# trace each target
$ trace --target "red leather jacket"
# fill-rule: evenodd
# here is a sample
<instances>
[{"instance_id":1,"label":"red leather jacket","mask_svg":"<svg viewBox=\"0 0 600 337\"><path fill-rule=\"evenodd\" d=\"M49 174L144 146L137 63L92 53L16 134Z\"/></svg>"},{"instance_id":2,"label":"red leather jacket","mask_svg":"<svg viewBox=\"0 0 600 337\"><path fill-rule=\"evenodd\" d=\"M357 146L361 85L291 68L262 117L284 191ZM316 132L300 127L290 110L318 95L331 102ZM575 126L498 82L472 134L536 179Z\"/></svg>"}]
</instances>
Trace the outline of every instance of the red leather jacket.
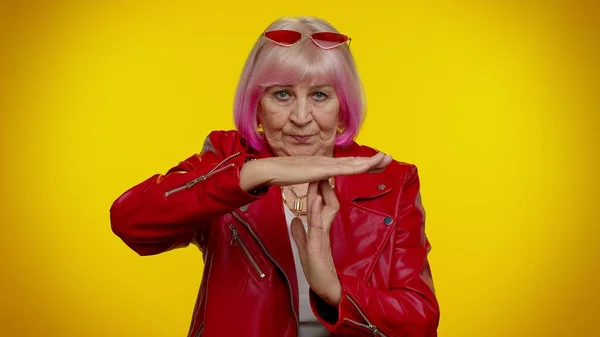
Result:
<instances>
[{"instance_id":1,"label":"red leather jacket","mask_svg":"<svg viewBox=\"0 0 600 337\"><path fill-rule=\"evenodd\" d=\"M290 337L298 335L298 294L295 267L285 220L280 187L268 187L249 194L240 188L240 168L249 159L273 156L268 149L259 153L249 149L237 131L214 131L206 139L202 153L192 156L164 174L156 174L125 192L113 204L110 212L112 229L128 246L140 255L153 255L194 244L202 250L205 266L188 336L221 337L233 336ZM421 203L417 170L414 165L394 161L381 173L336 177L335 190L341 205L331 229L331 250L342 288L342 299L337 307L331 307L311 291L311 307L316 316L334 336L380 336L437 337L439 311L427 257L430 247L424 231L425 214ZM335 149L334 156L371 156L377 152L373 149L354 143L348 147Z\"/></svg>"}]
</instances>

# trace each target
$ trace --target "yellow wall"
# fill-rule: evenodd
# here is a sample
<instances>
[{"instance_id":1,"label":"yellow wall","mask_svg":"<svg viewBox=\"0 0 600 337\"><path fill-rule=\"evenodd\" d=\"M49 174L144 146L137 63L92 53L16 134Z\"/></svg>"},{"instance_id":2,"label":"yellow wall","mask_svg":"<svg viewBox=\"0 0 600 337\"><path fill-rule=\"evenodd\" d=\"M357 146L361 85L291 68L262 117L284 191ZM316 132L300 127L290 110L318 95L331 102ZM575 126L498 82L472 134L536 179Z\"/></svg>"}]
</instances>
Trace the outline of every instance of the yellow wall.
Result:
<instances>
[{"instance_id":1,"label":"yellow wall","mask_svg":"<svg viewBox=\"0 0 600 337\"><path fill-rule=\"evenodd\" d=\"M138 257L111 233L108 210L113 200L127 188L154 173L162 172L201 148L203 138L210 130L232 128L232 97L243 61L259 33L278 16L303 14L322 16L354 39L352 45L368 96L368 117L358 140L419 166L432 250L431 260L442 313L440 337L567 336L600 336L596 328L600 312L598 170L599 123L598 6L572 1L523 4L519 1L426 3L318 1L272 2L232 1L114 1L13 1L0 1L0 135L1 139L0 332L1 336L185 336L202 270L201 255L194 247L147 258Z\"/></svg>"}]
</instances>

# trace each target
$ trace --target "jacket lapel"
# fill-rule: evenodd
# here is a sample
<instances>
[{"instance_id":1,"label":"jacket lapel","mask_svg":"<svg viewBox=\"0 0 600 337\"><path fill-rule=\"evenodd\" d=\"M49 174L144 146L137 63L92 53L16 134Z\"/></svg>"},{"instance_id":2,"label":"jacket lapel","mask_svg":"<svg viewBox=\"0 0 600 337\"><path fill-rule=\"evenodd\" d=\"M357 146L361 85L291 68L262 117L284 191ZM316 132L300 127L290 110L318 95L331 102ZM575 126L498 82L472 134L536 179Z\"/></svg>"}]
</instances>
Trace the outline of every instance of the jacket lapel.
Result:
<instances>
[{"instance_id":1,"label":"jacket lapel","mask_svg":"<svg viewBox=\"0 0 600 337\"><path fill-rule=\"evenodd\" d=\"M396 220L394 216L398 191L393 191L396 187L383 171L378 173L368 173L348 176L336 177L336 191L340 204L340 209L331 227L330 238L332 253L337 272L353 276L365 281L371 273L375 265L376 259L381 253L392 232ZM346 148L337 148L334 157L357 156L371 156L377 153L372 149L361 147L354 143ZM382 255L383 259L388 258Z\"/></svg>"}]
</instances>

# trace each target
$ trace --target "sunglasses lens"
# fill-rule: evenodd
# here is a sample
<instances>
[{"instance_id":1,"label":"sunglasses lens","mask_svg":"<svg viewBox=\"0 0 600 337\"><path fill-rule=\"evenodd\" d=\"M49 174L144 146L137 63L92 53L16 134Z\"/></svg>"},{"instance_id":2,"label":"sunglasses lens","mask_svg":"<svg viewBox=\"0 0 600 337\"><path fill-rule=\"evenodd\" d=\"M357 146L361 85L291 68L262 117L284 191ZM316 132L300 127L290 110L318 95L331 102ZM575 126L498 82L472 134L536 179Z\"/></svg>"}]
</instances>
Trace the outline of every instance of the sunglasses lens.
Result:
<instances>
[{"instance_id":1,"label":"sunglasses lens","mask_svg":"<svg viewBox=\"0 0 600 337\"><path fill-rule=\"evenodd\" d=\"M298 41L302 37L301 33L295 31L285 30L277 30L273 31L265 32L265 36L271 40L281 44L288 45L292 45Z\"/></svg>"},{"instance_id":2,"label":"sunglasses lens","mask_svg":"<svg viewBox=\"0 0 600 337\"><path fill-rule=\"evenodd\" d=\"M316 44L323 48L332 48L340 45L344 43L350 39L347 36L342 34L330 32L319 32L311 35L312 39L314 40Z\"/></svg>"}]
</instances>

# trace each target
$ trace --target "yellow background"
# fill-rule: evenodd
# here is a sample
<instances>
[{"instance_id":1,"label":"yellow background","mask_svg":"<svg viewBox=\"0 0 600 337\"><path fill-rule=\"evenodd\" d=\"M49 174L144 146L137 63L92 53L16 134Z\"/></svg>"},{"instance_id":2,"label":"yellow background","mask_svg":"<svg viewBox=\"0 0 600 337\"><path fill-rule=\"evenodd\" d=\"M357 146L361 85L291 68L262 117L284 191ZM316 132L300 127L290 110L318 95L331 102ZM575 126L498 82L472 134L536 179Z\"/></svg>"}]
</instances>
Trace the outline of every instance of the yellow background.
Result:
<instances>
[{"instance_id":1,"label":"yellow background","mask_svg":"<svg viewBox=\"0 0 600 337\"><path fill-rule=\"evenodd\" d=\"M353 38L352 46L368 97L368 116L358 140L392 154L397 159L419 165L435 282L442 312L439 333L442 337L569 336L600 336L597 326L600 315L598 136L599 116L598 5L581 1L521 2L517 1L371 2L324 1L268 2L244 1L13 1L0 1L0 131L2 155L0 205L0 335L5 336L185 336L202 272L201 255L194 247L144 259L135 255L110 230L108 210L113 200L132 185L167 169L198 150L210 130L232 128L232 99L242 65L257 36L273 20L284 15L319 15Z\"/></svg>"}]
</instances>

